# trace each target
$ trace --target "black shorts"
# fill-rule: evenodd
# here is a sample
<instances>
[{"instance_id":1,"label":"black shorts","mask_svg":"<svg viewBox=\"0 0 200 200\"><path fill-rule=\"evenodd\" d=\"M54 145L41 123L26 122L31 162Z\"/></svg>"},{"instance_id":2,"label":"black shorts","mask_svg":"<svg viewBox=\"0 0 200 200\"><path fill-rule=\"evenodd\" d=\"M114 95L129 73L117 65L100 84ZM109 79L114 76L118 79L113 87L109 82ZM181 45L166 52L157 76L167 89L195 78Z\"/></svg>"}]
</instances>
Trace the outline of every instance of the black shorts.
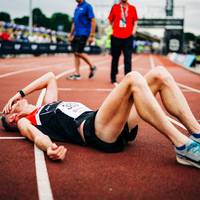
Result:
<instances>
[{"instance_id":1,"label":"black shorts","mask_svg":"<svg viewBox=\"0 0 200 200\"><path fill-rule=\"evenodd\" d=\"M86 44L88 37L86 36L75 36L72 41L71 45L72 47L72 51L76 53L82 53L84 50L84 48Z\"/></svg>"},{"instance_id":2,"label":"black shorts","mask_svg":"<svg viewBox=\"0 0 200 200\"><path fill-rule=\"evenodd\" d=\"M131 131L129 134L128 124L125 125L124 128L119 136L116 141L117 142L111 143L107 143L101 140L96 136L95 132L95 128L94 123L97 112L97 111L93 112L90 112L87 114L83 129L85 141L86 141L86 145L90 146L94 148L108 153L112 153L121 152L124 148L128 141L132 141L136 138L138 130L138 126L137 126L131 130Z\"/></svg>"}]
</instances>

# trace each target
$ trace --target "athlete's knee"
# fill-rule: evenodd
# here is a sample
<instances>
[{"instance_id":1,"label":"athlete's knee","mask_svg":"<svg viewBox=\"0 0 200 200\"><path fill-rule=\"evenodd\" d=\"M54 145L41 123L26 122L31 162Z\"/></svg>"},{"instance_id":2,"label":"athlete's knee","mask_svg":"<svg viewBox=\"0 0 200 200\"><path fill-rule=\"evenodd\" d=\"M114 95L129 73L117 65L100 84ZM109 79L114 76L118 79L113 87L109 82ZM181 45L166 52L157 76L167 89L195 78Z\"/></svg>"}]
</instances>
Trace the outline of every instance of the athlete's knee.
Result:
<instances>
[{"instance_id":1,"label":"athlete's knee","mask_svg":"<svg viewBox=\"0 0 200 200\"><path fill-rule=\"evenodd\" d=\"M155 79L156 80L161 84L167 84L173 81L173 77L172 76L165 67L161 66L157 67L153 70L153 76Z\"/></svg>"},{"instance_id":2,"label":"athlete's knee","mask_svg":"<svg viewBox=\"0 0 200 200\"><path fill-rule=\"evenodd\" d=\"M56 78L55 74L52 72L48 72L47 75L50 81L51 80L55 80Z\"/></svg>"},{"instance_id":3,"label":"athlete's knee","mask_svg":"<svg viewBox=\"0 0 200 200\"><path fill-rule=\"evenodd\" d=\"M134 71L135 72L131 72L126 75L127 80L128 78L129 84L130 84L132 89L134 90L143 88L147 86L147 83L144 77L138 72Z\"/></svg>"}]
</instances>

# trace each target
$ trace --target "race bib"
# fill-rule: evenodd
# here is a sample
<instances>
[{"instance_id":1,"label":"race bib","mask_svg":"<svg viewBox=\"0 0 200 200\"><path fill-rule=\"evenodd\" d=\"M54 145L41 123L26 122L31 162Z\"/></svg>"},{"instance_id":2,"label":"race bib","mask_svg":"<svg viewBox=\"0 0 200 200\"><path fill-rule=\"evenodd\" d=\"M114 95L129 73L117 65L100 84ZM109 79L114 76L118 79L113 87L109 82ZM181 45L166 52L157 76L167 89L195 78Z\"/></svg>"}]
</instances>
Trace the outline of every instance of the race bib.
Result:
<instances>
[{"instance_id":1,"label":"race bib","mask_svg":"<svg viewBox=\"0 0 200 200\"><path fill-rule=\"evenodd\" d=\"M73 102L64 102L60 103L56 109L59 109L60 111L73 118L77 118L78 117L83 113L87 111L91 111L91 109L81 103Z\"/></svg>"}]
</instances>

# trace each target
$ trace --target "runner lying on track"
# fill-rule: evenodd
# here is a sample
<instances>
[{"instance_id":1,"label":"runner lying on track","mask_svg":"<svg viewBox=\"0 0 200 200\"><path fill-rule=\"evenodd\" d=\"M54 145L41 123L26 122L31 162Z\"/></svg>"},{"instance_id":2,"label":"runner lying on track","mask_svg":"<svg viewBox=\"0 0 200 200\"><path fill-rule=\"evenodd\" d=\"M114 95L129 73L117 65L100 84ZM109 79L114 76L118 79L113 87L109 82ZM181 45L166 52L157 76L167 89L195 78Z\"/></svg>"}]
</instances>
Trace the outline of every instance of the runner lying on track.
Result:
<instances>
[{"instance_id":1,"label":"runner lying on track","mask_svg":"<svg viewBox=\"0 0 200 200\"><path fill-rule=\"evenodd\" d=\"M13 96L4 107L3 112L2 123L6 130L16 130L16 126L22 135L34 142L39 148L47 152L48 157L54 160L63 160L67 149L63 146L59 146L52 142L52 140L66 142L71 142L85 146L89 146L105 152L119 152L123 150L127 142L134 140L137 134L139 120L142 119L154 127L169 139L174 145L177 161L182 164L195 166L200 168L200 126L191 111L182 93L173 78L165 68L161 67L157 67L146 74L144 77L137 72L131 72L124 78L116 88L114 88L97 111L93 111L81 103L73 102L57 101L57 85L55 77L53 73L48 73L34 81ZM164 106L169 113L177 118L188 130L191 135L188 137L183 134L170 122L154 96L159 93ZM33 92L46 87L46 93L44 99L45 106L38 108L34 105L29 104L25 97Z\"/></svg>"}]
</instances>

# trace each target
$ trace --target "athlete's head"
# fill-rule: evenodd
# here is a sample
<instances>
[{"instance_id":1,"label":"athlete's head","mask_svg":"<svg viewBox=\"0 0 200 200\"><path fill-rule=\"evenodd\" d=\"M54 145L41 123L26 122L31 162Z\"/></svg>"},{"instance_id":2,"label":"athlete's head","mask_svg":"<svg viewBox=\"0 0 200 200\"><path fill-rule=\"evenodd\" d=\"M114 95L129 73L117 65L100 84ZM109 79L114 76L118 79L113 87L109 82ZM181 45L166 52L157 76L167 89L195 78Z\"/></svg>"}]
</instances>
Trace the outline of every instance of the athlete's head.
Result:
<instances>
[{"instance_id":1,"label":"athlete's head","mask_svg":"<svg viewBox=\"0 0 200 200\"><path fill-rule=\"evenodd\" d=\"M28 105L28 101L25 99L20 99L22 100L18 100L14 102L11 109L9 113L2 113L1 116L1 120L2 124L6 131L12 131L10 132L16 131L18 130L17 125L17 121L20 119L22 111L23 111L24 107Z\"/></svg>"},{"instance_id":2,"label":"athlete's head","mask_svg":"<svg viewBox=\"0 0 200 200\"><path fill-rule=\"evenodd\" d=\"M2 125L6 131L10 132L14 132L18 131L17 124L17 123L13 121L15 120L10 119L10 115L12 114L6 114L2 116L1 117L1 121Z\"/></svg>"}]
</instances>

